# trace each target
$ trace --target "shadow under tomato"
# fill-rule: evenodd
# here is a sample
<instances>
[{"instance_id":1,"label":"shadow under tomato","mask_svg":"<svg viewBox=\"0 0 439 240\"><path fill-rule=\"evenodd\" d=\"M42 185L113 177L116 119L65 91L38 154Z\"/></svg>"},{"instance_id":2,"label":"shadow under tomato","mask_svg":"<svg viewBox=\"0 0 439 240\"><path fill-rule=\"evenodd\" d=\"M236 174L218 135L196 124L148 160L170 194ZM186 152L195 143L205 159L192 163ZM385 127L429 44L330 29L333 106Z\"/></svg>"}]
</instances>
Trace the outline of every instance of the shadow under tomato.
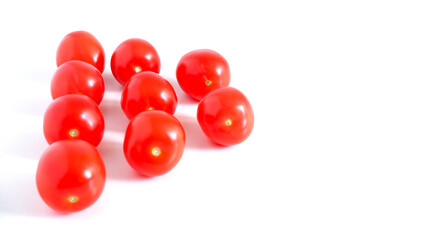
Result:
<instances>
[{"instance_id":1,"label":"shadow under tomato","mask_svg":"<svg viewBox=\"0 0 439 240\"><path fill-rule=\"evenodd\" d=\"M122 92L124 86L119 83L114 77L111 72L111 70L107 70L102 74L103 80L104 78L105 89L106 93L108 91L113 91Z\"/></svg>"},{"instance_id":2,"label":"shadow under tomato","mask_svg":"<svg viewBox=\"0 0 439 240\"><path fill-rule=\"evenodd\" d=\"M99 106L100 109L104 117L105 123L105 131L114 131L124 133L128 125L129 121L123 112L120 106L120 103L118 99L117 100L104 97L104 99Z\"/></svg>"},{"instance_id":3,"label":"shadow under tomato","mask_svg":"<svg viewBox=\"0 0 439 240\"><path fill-rule=\"evenodd\" d=\"M38 161L41 155L47 147L48 145L44 137L42 127L37 129L26 129L26 132L18 131L17 130L16 134L7 136L7 141L1 141L0 148L0 152L13 155L14 156L22 158L30 158L34 160L34 161Z\"/></svg>"},{"instance_id":4,"label":"shadow under tomato","mask_svg":"<svg viewBox=\"0 0 439 240\"><path fill-rule=\"evenodd\" d=\"M189 105L197 105L198 103L198 101L194 99L184 92L180 87L177 80L176 81L175 77L163 76L166 80L167 79L174 89L176 93L178 101L178 104Z\"/></svg>"},{"instance_id":5,"label":"shadow under tomato","mask_svg":"<svg viewBox=\"0 0 439 240\"><path fill-rule=\"evenodd\" d=\"M150 178L141 175L131 168L125 159L123 152L123 138L118 140L108 137L104 137L104 138L97 148L99 151L104 161L106 168L106 174L108 179L117 180L123 180L128 181L149 179Z\"/></svg>"},{"instance_id":6,"label":"shadow under tomato","mask_svg":"<svg viewBox=\"0 0 439 240\"><path fill-rule=\"evenodd\" d=\"M15 174L12 178L8 178L8 181L0 183L0 192L2 193L0 197L0 214L12 214L33 217L56 217L68 215L67 213L59 213L54 211L47 206L39 196L35 181L35 174Z\"/></svg>"},{"instance_id":7,"label":"shadow under tomato","mask_svg":"<svg viewBox=\"0 0 439 240\"><path fill-rule=\"evenodd\" d=\"M188 149L209 150L222 149L227 147L225 146L219 145L211 141L206 137L198 123L195 117L190 116L186 115L176 114L175 116L180 122L183 126L185 130L186 136L186 146Z\"/></svg>"}]
</instances>

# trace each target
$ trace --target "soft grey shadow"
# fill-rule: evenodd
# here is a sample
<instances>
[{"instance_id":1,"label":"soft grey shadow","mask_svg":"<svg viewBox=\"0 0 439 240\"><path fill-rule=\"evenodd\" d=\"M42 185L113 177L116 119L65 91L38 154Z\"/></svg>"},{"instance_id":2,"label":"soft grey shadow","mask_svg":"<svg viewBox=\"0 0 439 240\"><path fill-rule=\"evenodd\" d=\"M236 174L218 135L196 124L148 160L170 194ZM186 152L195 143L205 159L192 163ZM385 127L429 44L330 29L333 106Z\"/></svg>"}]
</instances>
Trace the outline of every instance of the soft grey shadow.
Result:
<instances>
[{"instance_id":1,"label":"soft grey shadow","mask_svg":"<svg viewBox=\"0 0 439 240\"><path fill-rule=\"evenodd\" d=\"M48 207L39 196L35 181L35 174L17 174L11 179L7 182L0 183L0 213L21 215L33 217L58 217L68 215L67 213L60 213L56 212Z\"/></svg>"},{"instance_id":2,"label":"soft grey shadow","mask_svg":"<svg viewBox=\"0 0 439 240\"><path fill-rule=\"evenodd\" d=\"M7 141L2 141L0 147L0 152L4 153L19 157L33 159L37 162L43 152L48 146L48 145L44 137L42 125L40 129L30 129L26 131L18 131L13 135L9 135Z\"/></svg>"},{"instance_id":3,"label":"soft grey shadow","mask_svg":"<svg viewBox=\"0 0 439 240\"><path fill-rule=\"evenodd\" d=\"M125 132L126 128L128 125L129 121L128 119L123 112L123 111L120 105L119 99L118 99L114 97L112 98L108 97L103 100L99 106L100 109L104 117L105 123L105 131L108 131Z\"/></svg>"},{"instance_id":4,"label":"soft grey shadow","mask_svg":"<svg viewBox=\"0 0 439 240\"><path fill-rule=\"evenodd\" d=\"M104 81L105 87L105 91L113 91L122 92L124 86L119 83L114 77L111 72L111 70L107 70L102 74Z\"/></svg>"},{"instance_id":5,"label":"soft grey shadow","mask_svg":"<svg viewBox=\"0 0 439 240\"><path fill-rule=\"evenodd\" d=\"M117 180L131 181L136 180L143 180L148 178L141 175L131 168L131 167L126 161L123 152L123 140L117 141L113 139L104 138L102 142L99 144L98 149L105 163L107 176L108 179Z\"/></svg>"},{"instance_id":6,"label":"soft grey shadow","mask_svg":"<svg viewBox=\"0 0 439 240\"><path fill-rule=\"evenodd\" d=\"M163 76L164 78L168 80L174 89L176 93L178 100L178 104L189 105L194 105L198 104L198 101L191 97L182 90L179 85L178 82L175 77L165 76Z\"/></svg>"},{"instance_id":7,"label":"soft grey shadow","mask_svg":"<svg viewBox=\"0 0 439 240\"><path fill-rule=\"evenodd\" d=\"M185 130L186 136L186 147L190 149L207 150L223 149L226 146L219 145L209 140L203 132L198 123L196 118L188 115L176 114L175 116L180 122L183 126Z\"/></svg>"}]
</instances>

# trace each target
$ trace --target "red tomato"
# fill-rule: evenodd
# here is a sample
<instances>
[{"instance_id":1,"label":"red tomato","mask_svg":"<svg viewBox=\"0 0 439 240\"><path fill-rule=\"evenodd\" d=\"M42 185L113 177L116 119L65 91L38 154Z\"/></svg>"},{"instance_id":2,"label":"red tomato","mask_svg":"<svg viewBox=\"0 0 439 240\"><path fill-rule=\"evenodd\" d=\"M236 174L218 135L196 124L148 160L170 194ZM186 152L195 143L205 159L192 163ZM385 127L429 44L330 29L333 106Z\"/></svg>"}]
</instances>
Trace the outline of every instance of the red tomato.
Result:
<instances>
[{"instance_id":1,"label":"red tomato","mask_svg":"<svg viewBox=\"0 0 439 240\"><path fill-rule=\"evenodd\" d=\"M76 94L69 94L55 99L48 107L45 113L43 126L45 138L49 144L62 139L82 139L96 146L99 144L102 139L104 131L104 118L96 103L90 98L84 95Z\"/></svg>"},{"instance_id":2,"label":"red tomato","mask_svg":"<svg viewBox=\"0 0 439 240\"><path fill-rule=\"evenodd\" d=\"M93 66L87 63L80 61L76 60L72 60L61 65L56 71L52 78L51 87L51 93L53 100L61 96L78 93L86 95L91 98L98 104L102 101L104 94L105 89L104 85L104 81L102 76L100 72Z\"/></svg>"},{"instance_id":3,"label":"red tomato","mask_svg":"<svg viewBox=\"0 0 439 240\"><path fill-rule=\"evenodd\" d=\"M146 110L162 110L172 115L175 112L177 104L177 96L171 84L166 79L155 73L151 72L143 72L133 76L123 90L121 100L121 106L126 116L131 119L137 114Z\"/></svg>"},{"instance_id":4,"label":"red tomato","mask_svg":"<svg viewBox=\"0 0 439 240\"><path fill-rule=\"evenodd\" d=\"M56 60L58 68L62 64L68 61L74 60L78 60L86 62L92 65L98 69L101 73L104 71L105 63L105 58L104 51L102 46L99 42L91 33L84 31L76 31L68 34L64 37L58 47L56 55Z\"/></svg>"},{"instance_id":5,"label":"red tomato","mask_svg":"<svg viewBox=\"0 0 439 240\"><path fill-rule=\"evenodd\" d=\"M236 89L231 87L223 87L207 95L198 105L197 116L198 121L203 131L209 139L216 143L223 145L234 145L242 142L247 139L253 129L254 121L254 114L251 106L248 100L243 93Z\"/></svg>"},{"instance_id":6,"label":"red tomato","mask_svg":"<svg viewBox=\"0 0 439 240\"><path fill-rule=\"evenodd\" d=\"M201 49L189 52L182 57L177 66L176 75L180 87L189 95L198 101L200 100L209 93L219 88L228 86L230 82L230 71L229 66L225 58L215 51L206 49Z\"/></svg>"},{"instance_id":7,"label":"red tomato","mask_svg":"<svg viewBox=\"0 0 439 240\"><path fill-rule=\"evenodd\" d=\"M81 140L61 140L50 145L42 155L38 164L36 175L36 184L40 195L43 200L48 206L57 211L70 212L74 212L82 210L93 204L99 197L104 189L106 174L104 163L98 151L93 145Z\"/></svg>"},{"instance_id":8,"label":"red tomato","mask_svg":"<svg viewBox=\"0 0 439 240\"><path fill-rule=\"evenodd\" d=\"M185 143L185 131L179 121L173 116L163 111L153 110L140 113L129 123L126 131L123 148L126 160L131 166L135 170L141 174L147 176L157 176L162 175L170 171L179 161L183 154Z\"/></svg>"},{"instance_id":9,"label":"red tomato","mask_svg":"<svg viewBox=\"0 0 439 240\"><path fill-rule=\"evenodd\" d=\"M112 56L111 61L111 69L114 76L117 81L123 85L125 85L134 74L145 71L151 71L156 73L160 73L160 59L157 52L153 46L148 42L142 39L134 38L127 40L123 42L117 47Z\"/></svg>"}]
</instances>

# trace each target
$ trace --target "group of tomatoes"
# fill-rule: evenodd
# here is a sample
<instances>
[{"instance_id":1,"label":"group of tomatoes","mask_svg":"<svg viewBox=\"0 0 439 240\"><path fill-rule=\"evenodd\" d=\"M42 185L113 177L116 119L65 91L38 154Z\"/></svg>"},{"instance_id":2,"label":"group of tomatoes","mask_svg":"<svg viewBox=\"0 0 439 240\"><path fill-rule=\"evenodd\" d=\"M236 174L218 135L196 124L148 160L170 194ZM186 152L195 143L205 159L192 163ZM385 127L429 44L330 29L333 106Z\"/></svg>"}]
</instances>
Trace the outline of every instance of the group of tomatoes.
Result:
<instances>
[{"instance_id":1,"label":"group of tomatoes","mask_svg":"<svg viewBox=\"0 0 439 240\"><path fill-rule=\"evenodd\" d=\"M56 57L57 69L51 81L51 95L54 100L48 107L44 116L44 136L50 145L41 156L37 169L36 182L39 194L47 205L56 211L71 212L83 210L93 204L100 196L104 188L106 177L105 165L96 147L102 140L105 127L104 118L98 106L103 98L105 87L102 75L105 65L105 57L102 45L92 34L84 31L75 31L65 36L58 47ZM121 98L121 108L130 122L126 130L123 146L124 155L130 166L140 174L151 177L162 175L170 171L179 161L183 154L186 140L185 130L177 118L173 116L177 106L177 96L171 84L164 78L159 75L161 65L158 53L150 43L142 39L133 38L122 42L114 51L111 58L111 70L116 80L124 86ZM234 145L242 142L249 136L253 128L254 118L252 107L243 93L236 89L228 86L230 82L230 70L227 61L218 53L211 50L203 49L189 52L182 57L178 64L176 71L177 80L182 90L198 101L197 119L202 130L209 139L220 145Z\"/></svg>"}]
</instances>

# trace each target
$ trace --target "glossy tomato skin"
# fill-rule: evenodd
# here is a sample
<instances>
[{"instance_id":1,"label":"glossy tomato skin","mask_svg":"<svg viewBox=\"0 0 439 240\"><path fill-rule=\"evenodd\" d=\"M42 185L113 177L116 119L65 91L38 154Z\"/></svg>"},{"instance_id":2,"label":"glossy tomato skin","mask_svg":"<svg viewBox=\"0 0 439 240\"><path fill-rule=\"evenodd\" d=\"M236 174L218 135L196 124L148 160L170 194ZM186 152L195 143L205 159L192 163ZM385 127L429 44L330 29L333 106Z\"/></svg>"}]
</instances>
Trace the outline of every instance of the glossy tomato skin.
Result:
<instances>
[{"instance_id":1,"label":"glossy tomato skin","mask_svg":"<svg viewBox=\"0 0 439 240\"><path fill-rule=\"evenodd\" d=\"M104 80L101 74L95 67L90 64L80 61L76 60L72 60L62 64L63 65L59 66L52 78L51 85L51 94L53 99L66 95L71 94L83 94L88 96L94 100L98 105L102 101L104 94L105 88L104 84Z\"/></svg>"},{"instance_id":2,"label":"glossy tomato skin","mask_svg":"<svg viewBox=\"0 0 439 240\"><path fill-rule=\"evenodd\" d=\"M55 99L48 107L44 116L43 128L45 137L48 143L51 144L56 141L67 139L82 139L96 146L99 144L102 139L104 131L104 118L96 103L90 98L84 95L76 94L70 94Z\"/></svg>"},{"instance_id":3,"label":"glossy tomato skin","mask_svg":"<svg viewBox=\"0 0 439 240\"><path fill-rule=\"evenodd\" d=\"M80 140L61 140L50 145L42 155L38 164L36 175L36 183L38 191L42 199L48 206L57 211L68 212L74 212L82 210L93 204L100 196L104 188L106 177L106 172L103 160L95 147L87 142Z\"/></svg>"},{"instance_id":4,"label":"glossy tomato skin","mask_svg":"<svg viewBox=\"0 0 439 240\"><path fill-rule=\"evenodd\" d=\"M163 111L155 110L151 110L140 113L132 119L127 128L123 147L126 160L134 170L143 175L152 177L162 175L170 171L179 161L183 154L186 139L184 129L180 122L173 116Z\"/></svg>"},{"instance_id":5,"label":"glossy tomato skin","mask_svg":"<svg viewBox=\"0 0 439 240\"><path fill-rule=\"evenodd\" d=\"M90 33L85 31L75 31L66 35L62 40L58 47L56 55L56 60L58 68L62 64L69 61L74 60L78 60L86 62L92 65L98 69L102 73L105 67L105 56L103 48L99 41Z\"/></svg>"},{"instance_id":6,"label":"glossy tomato skin","mask_svg":"<svg viewBox=\"0 0 439 240\"><path fill-rule=\"evenodd\" d=\"M243 93L236 89L231 87L224 87L209 94L199 103L197 111L197 119L203 131L209 139L218 144L223 145L234 145L242 142L247 139L252 131L254 123L254 114L250 103Z\"/></svg>"},{"instance_id":7,"label":"glossy tomato skin","mask_svg":"<svg viewBox=\"0 0 439 240\"><path fill-rule=\"evenodd\" d=\"M148 42L142 39L137 38L133 38L127 40L123 42L117 47L113 53L111 60L111 69L114 77L120 84L125 85L130 79L133 75L140 72L149 71L159 73L161 64L159 56L155 48Z\"/></svg>"},{"instance_id":8,"label":"glossy tomato skin","mask_svg":"<svg viewBox=\"0 0 439 240\"><path fill-rule=\"evenodd\" d=\"M131 119L137 114L146 110L161 110L173 115L177 106L177 96L171 84L166 79L155 73L151 72L141 72L132 77L123 90L121 100L121 106L126 116Z\"/></svg>"},{"instance_id":9,"label":"glossy tomato skin","mask_svg":"<svg viewBox=\"0 0 439 240\"><path fill-rule=\"evenodd\" d=\"M201 49L192 51L184 55L180 60L177 66L176 75L179 84L183 91L184 91L193 98L199 101L200 100L209 93L219 88L228 86L230 82L230 69L228 63L225 58L215 51L207 49Z\"/></svg>"}]
</instances>

